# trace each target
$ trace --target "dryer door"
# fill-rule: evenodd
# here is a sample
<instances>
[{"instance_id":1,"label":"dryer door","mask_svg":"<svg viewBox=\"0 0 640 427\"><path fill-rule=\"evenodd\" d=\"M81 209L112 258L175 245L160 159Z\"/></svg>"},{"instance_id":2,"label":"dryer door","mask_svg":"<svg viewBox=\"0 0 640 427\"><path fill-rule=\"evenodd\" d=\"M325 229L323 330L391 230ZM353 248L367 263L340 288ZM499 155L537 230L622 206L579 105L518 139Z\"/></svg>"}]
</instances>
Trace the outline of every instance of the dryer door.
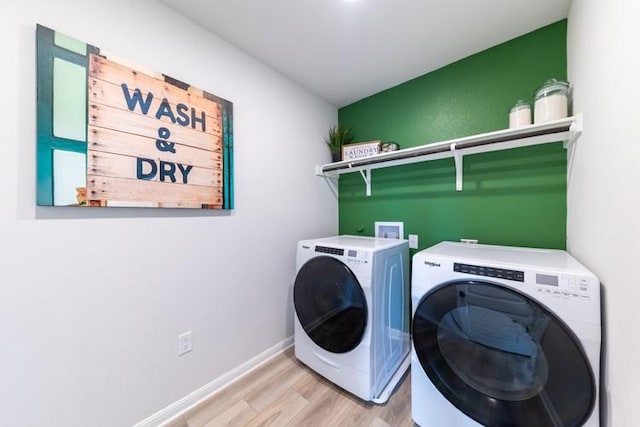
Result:
<instances>
[{"instance_id":1,"label":"dryer door","mask_svg":"<svg viewBox=\"0 0 640 427\"><path fill-rule=\"evenodd\" d=\"M361 342L367 323L367 305L364 292L357 279L350 269L340 261L328 256L320 256L312 259L302 266L297 275L293 288L295 310L301 325L312 340L323 349L336 353L344 353L353 349Z\"/></svg>"},{"instance_id":2,"label":"dryer door","mask_svg":"<svg viewBox=\"0 0 640 427\"><path fill-rule=\"evenodd\" d=\"M565 323L548 310L527 296L499 285L480 281L456 281L442 285L423 297L415 311L413 325L413 344L422 368L436 388L457 408L482 425L497 426L543 427L548 426L582 426L594 408L596 393L594 376L586 355L578 339Z\"/></svg>"}]
</instances>

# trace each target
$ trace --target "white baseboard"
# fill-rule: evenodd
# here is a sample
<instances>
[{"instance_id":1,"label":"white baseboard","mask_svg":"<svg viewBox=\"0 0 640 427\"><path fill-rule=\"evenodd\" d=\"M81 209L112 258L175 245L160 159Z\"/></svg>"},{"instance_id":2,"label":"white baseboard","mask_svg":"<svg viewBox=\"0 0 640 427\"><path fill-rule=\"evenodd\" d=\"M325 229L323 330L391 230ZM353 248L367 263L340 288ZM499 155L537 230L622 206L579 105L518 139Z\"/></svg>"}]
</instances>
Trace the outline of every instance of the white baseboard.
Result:
<instances>
[{"instance_id":1,"label":"white baseboard","mask_svg":"<svg viewBox=\"0 0 640 427\"><path fill-rule=\"evenodd\" d=\"M174 421L182 414L193 408L213 395L217 391L242 377L265 363L270 359L283 351L293 345L293 336L280 342L249 360L198 389L193 392L134 425L133 427L159 427Z\"/></svg>"}]
</instances>

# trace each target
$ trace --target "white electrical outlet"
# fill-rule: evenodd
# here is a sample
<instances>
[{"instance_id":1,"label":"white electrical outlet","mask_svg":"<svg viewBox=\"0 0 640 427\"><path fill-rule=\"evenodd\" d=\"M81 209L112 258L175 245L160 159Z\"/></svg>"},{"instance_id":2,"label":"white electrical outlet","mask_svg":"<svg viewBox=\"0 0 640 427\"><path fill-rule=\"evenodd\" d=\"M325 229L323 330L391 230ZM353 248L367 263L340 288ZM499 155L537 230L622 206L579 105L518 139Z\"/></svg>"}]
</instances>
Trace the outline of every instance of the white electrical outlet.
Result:
<instances>
[{"instance_id":1,"label":"white electrical outlet","mask_svg":"<svg viewBox=\"0 0 640 427\"><path fill-rule=\"evenodd\" d=\"M409 248L414 249L418 249L418 235L413 234L409 234L408 236L409 244Z\"/></svg>"},{"instance_id":2,"label":"white electrical outlet","mask_svg":"<svg viewBox=\"0 0 640 427\"><path fill-rule=\"evenodd\" d=\"M180 356L193 350L193 346L192 339L192 331L188 331L178 336L178 355Z\"/></svg>"},{"instance_id":3,"label":"white electrical outlet","mask_svg":"<svg viewBox=\"0 0 640 427\"><path fill-rule=\"evenodd\" d=\"M478 240L476 239L461 239L459 240L463 243L473 244L477 244L478 242Z\"/></svg>"}]
</instances>

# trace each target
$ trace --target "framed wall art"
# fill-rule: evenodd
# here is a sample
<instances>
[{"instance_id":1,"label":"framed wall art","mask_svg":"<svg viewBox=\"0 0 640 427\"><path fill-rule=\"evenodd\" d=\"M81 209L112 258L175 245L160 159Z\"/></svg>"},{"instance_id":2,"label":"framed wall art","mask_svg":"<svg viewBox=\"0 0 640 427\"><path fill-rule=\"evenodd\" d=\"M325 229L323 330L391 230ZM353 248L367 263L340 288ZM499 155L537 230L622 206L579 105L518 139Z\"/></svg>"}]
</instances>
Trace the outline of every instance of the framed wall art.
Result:
<instances>
[{"instance_id":1,"label":"framed wall art","mask_svg":"<svg viewBox=\"0 0 640 427\"><path fill-rule=\"evenodd\" d=\"M117 58L108 52L45 27L37 25L37 205L48 206L132 207L222 209L233 209L233 104L229 101L158 72L151 71Z\"/></svg>"},{"instance_id":2,"label":"framed wall art","mask_svg":"<svg viewBox=\"0 0 640 427\"><path fill-rule=\"evenodd\" d=\"M381 238L404 239L404 226L403 222L385 222L375 221L375 238Z\"/></svg>"}]
</instances>

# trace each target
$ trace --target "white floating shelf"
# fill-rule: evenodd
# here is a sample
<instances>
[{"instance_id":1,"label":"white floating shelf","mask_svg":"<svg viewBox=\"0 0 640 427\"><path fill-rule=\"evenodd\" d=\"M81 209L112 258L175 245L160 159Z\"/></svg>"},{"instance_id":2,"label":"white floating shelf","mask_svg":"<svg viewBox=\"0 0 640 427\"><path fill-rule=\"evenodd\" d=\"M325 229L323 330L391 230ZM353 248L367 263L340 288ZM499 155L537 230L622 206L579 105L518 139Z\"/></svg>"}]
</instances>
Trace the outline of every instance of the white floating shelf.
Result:
<instances>
[{"instance_id":1,"label":"white floating shelf","mask_svg":"<svg viewBox=\"0 0 640 427\"><path fill-rule=\"evenodd\" d=\"M562 141L566 149L582 134L582 115L574 116L540 124L535 124L515 129L507 129L408 148L353 160L346 160L327 164L316 167L316 174L327 178L338 177L342 174L347 173L360 172L365 182L367 196L371 196L371 170L382 168L453 157L455 162L456 172L456 191L462 191L462 180L463 156L467 155Z\"/></svg>"}]
</instances>

